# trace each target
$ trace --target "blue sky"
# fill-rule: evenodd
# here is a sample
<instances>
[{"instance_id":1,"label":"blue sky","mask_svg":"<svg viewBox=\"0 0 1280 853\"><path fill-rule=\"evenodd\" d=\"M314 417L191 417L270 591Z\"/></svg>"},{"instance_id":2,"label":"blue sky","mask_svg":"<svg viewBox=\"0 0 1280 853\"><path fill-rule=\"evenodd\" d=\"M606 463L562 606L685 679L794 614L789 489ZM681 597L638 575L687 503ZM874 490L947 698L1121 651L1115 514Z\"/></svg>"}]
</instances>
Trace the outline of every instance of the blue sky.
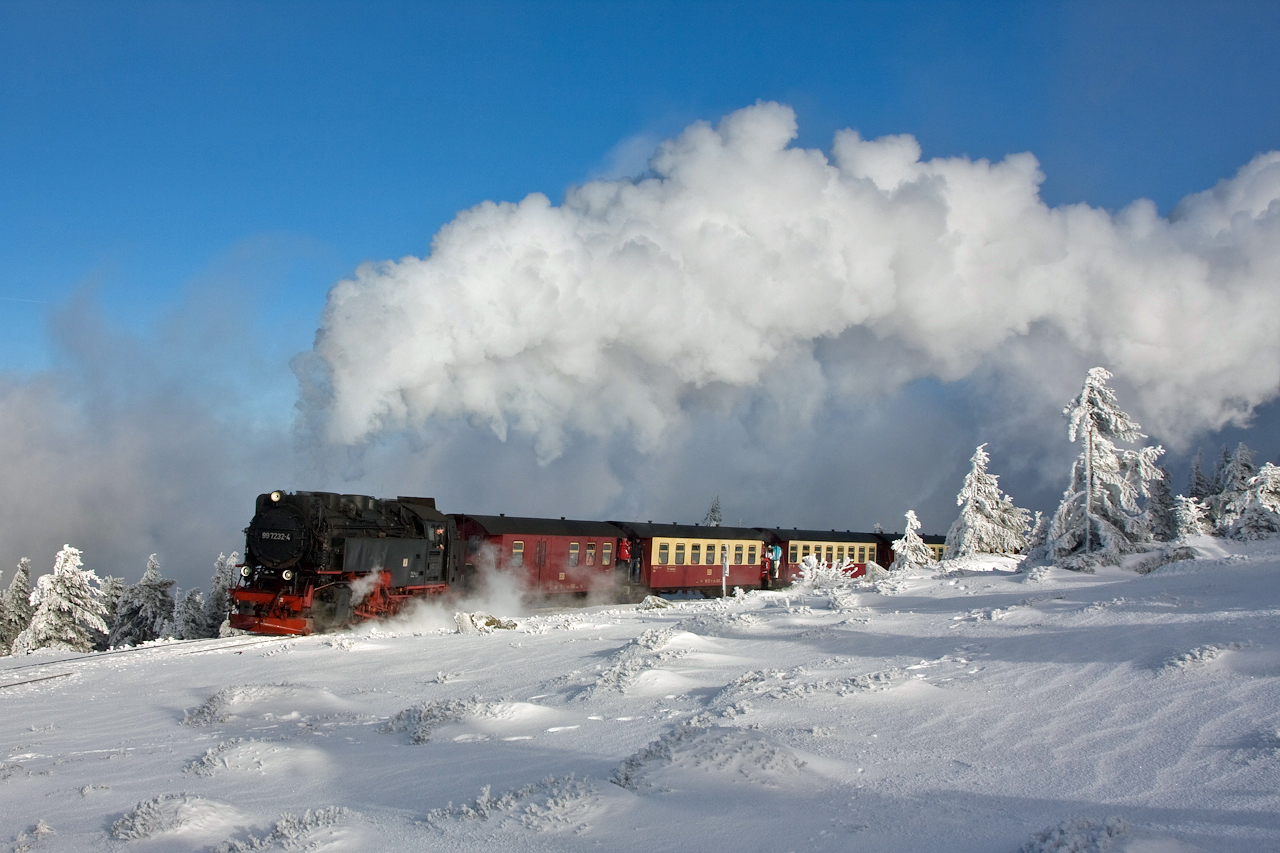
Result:
<instances>
[{"instance_id":1,"label":"blue sky","mask_svg":"<svg viewBox=\"0 0 1280 853\"><path fill-rule=\"evenodd\" d=\"M1187 192L1206 188L1279 140L1280 7L1273 3L447 3L0 3L0 188L1 298L0 363L10 367L44 367L51 357L43 326L46 309L90 287L112 320L138 330L154 322L190 288L251 253L262 260L247 276L262 303L262 322L296 348L306 347L327 287L362 261L426 253L431 235L457 211L486 199L517 200L536 190L558 199L566 187L610 170L644 167L625 142L638 137L637 153L696 119L710 120L762 98L790 103L800 116L801 145L826 148L835 129L852 126L867 136L912 132L929 156L1000 157L1031 150L1046 173L1043 195L1050 204L1080 201L1111 208L1148 196L1165 211Z\"/></svg>"},{"instance_id":2,"label":"blue sky","mask_svg":"<svg viewBox=\"0 0 1280 853\"><path fill-rule=\"evenodd\" d=\"M407 3L28 3L0 3L0 379L31 389L49 377L85 422L182 392L226 421L231 409L246 429L289 432L297 388L289 360L310 347L329 288L363 262L427 255L433 235L462 210L486 200L515 201L539 191L558 203L568 188L594 178L639 175L656 145L697 120L710 121L763 99L789 104L799 120L798 146L828 150L835 131L854 127L866 138L909 132L920 141L925 157L999 158L1030 150L1046 176L1040 193L1050 206L1083 202L1112 211L1145 196L1166 215L1181 198L1228 178L1258 153L1280 148L1280 11L1278 3L637 2ZM925 399L963 421L972 402L952 388L924 384L895 404L900 412ZM223 490L228 508L256 489L250 470ZM146 547L165 547L168 525L142 516ZM974 443L966 432L947 466L963 466ZM371 490L395 486L357 472L341 475Z\"/></svg>"}]
</instances>

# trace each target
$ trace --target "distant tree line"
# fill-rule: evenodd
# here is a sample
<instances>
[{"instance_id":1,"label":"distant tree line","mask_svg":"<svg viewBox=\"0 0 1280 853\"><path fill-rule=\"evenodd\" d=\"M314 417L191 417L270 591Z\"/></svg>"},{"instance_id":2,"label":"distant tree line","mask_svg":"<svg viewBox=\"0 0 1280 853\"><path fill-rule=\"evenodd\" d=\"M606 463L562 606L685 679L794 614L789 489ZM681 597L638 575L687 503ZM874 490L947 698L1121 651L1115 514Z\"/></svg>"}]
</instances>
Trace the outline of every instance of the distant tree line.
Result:
<instances>
[{"instance_id":1,"label":"distant tree line","mask_svg":"<svg viewBox=\"0 0 1280 853\"><path fill-rule=\"evenodd\" d=\"M56 556L53 571L40 577L32 587L30 558L22 558L12 579L0 599L0 654L21 654L44 648L83 652L135 645L159 639L199 639L219 636L225 629L230 606L229 590L234 585L238 553L220 554L215 563L208 597L197 587L177 595L175 580L162 578L158 559L153 553L139 582L126 586L121 577L101 577L83 566L82 551L67 544Z\"/></svg>"}]
</instances>

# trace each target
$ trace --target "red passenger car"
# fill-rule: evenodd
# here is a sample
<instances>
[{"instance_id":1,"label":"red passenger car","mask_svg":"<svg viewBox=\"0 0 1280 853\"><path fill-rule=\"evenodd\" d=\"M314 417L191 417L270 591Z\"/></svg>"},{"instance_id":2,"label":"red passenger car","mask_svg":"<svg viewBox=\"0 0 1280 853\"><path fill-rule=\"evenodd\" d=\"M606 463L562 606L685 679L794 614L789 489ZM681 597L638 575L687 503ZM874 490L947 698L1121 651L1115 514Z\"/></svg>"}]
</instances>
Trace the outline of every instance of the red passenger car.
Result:
<instances>
[{"instance_id":1,"label":"red passenger car","mask_svg":"<svg viewBox=\"0 0 1280 853\"><path fill-rule=\"evenodd\" d=\"M483 572L492 569L511 575L525 591L545 593L583 593L597 589L613 590L615 558L622 531L608 522L478 515L453 515L460 539L466 543L466 566L469 571Z\"/></svg>"}]
</instances>

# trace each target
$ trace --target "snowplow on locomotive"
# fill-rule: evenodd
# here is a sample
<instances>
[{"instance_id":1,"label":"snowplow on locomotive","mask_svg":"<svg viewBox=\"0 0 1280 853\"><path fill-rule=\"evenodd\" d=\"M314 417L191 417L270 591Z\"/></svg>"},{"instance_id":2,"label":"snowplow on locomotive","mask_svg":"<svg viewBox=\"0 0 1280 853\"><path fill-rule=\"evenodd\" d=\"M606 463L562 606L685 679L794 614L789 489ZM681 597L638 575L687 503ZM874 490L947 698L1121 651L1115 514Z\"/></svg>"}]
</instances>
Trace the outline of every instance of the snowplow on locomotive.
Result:
<instances>
[{"instance_id":1,"label":"snowplow on locomotive","mask_svg":"<svg viewBox=\"0 0 1280 853\"><path fill-rule=\"evenodd\" d=\"M855 578L891 551L883 534L606 521L589 521L441 513L432 498L399 497L392 501L330 492L273 492L258 496L254 518L246 529L245 560L232 593L231 627L270 635L303 635L337 629L365 620L393 616L410 603L426 597L467 594L487 571L499 572L534 597L599 595L610 600L637 600L650 593L697 592L713 596L733 588L768 588L791 584L807 557L840 565Z\"/></svg>"}]
</instances>

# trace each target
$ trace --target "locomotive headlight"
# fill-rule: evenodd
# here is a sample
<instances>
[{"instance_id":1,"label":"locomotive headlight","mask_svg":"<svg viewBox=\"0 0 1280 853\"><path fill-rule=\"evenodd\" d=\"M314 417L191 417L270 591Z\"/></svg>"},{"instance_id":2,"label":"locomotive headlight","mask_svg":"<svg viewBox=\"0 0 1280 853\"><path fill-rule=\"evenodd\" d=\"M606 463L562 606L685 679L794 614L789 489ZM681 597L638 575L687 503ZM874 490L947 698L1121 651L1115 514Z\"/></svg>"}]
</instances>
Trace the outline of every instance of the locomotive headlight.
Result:
<instances>
[{"instance_id":1,"label":"locomotive headlight","mask_svg":"<svg viewBox=\"0 0 1280 853\"><path fill-rule=\"evenodd\" d=\"M287 569L282 572L282 578L286 581L292 580L294 576L294 571Z\"/></svg>"},{"instance_id":2,"label":"locomotive headlight","mask_svg":"<svg viewBox=\"0 0 1280 853\"><path fill-rule=\"evenodd\" d=\"M279 502L282 498L284 494L280 491L274 491L270 494L270 498L272 502Z\"/></svg>"},{"instance_id":3,"label":"locomotive headlight","mask_svg":"<svg viewBox=\"0 0 1280 853\"><path fill-rule=\"evenodd\" d=\"M249 566L243 566L241 569L241 575L246 578L250 576L251 570Z\"/></svg>"}]
</instances>

